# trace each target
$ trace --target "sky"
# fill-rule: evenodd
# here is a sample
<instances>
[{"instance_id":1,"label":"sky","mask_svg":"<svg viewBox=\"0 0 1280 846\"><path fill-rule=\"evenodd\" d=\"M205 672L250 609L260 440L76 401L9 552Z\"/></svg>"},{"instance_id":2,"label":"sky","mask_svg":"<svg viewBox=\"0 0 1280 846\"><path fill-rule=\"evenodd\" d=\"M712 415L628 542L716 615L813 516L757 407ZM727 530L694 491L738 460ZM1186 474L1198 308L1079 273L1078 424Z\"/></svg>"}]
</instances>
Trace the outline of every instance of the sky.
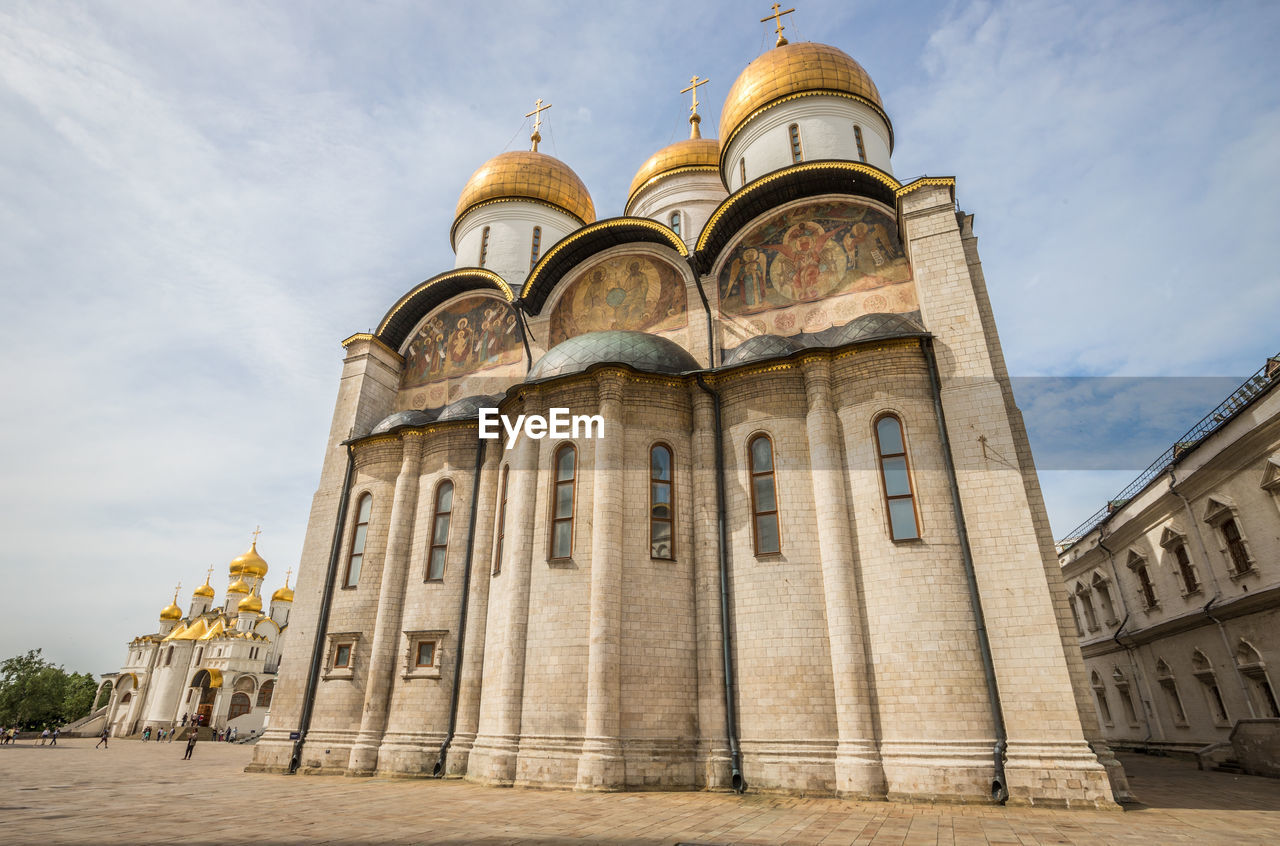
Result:
<instances>
[{"instance_id":1,"label":"sky","mask_svg":"<svg viewBox=\"0 0 1280 846\"><path fill-rule=\"evenodd\" d=\"M698 90L708 137L734 77L773 42L767 3L716 2L200 3L175 0L75 3L47 1L0 5L0 326L7 338L0 408L0 658L35 648L76 672L118 669L130 638L149 631L180 581L182 608L211 565L220 594L228 561L245 551L256 525L271 592L297 564L336 394L343 337L368 329L412 285L454 265L447 234L461 187L488 157L527 145L527 113L538 96L548 101L541 149L569 163L589 186L600 218L621 214L631 176L654 150L687 136L687 80L696 73L712 81ZM895 175L955 175L959 206L972 214L1005 354L1030 431L1056 535L1093 512L1279 347L1280 275L1272 258L1280 227L1279 4L1174 2L829 2L795 3L786 35L836 45L873 75L895 127Z\"/></svg>"}]
</instances>

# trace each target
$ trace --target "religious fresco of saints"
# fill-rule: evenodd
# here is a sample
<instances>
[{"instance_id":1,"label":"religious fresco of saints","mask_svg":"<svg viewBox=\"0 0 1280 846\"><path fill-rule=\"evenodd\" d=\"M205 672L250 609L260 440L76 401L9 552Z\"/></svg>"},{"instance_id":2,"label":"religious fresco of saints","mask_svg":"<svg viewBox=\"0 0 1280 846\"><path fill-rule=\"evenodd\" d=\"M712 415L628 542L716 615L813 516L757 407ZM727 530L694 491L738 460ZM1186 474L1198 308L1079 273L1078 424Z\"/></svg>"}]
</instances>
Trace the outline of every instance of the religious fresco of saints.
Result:
<instances>
[{"instance_id":1,"label":"religious fresco of saints","mask_svg":"<svg viewBox=\"0 0 1280 846\"><path fill-rule=\"evenodd\" d=\"M899 242L895 220L880 211L863 205L841 202L820 202L792 208L754 227L738 244L723 267L718 281L722 314L743 315L815 301L844 294L868 291L910 281L910 268Z\"/></svg>"},{"instance_id":2,"label":"religious fresco of saints","mask_svg":"<svg viewBox=\"0 0 1280 846\"><path fill-rule=\"evenodd\" d=\"M654 260L646 256L632 255L604 259L589 267L567 286L553 308L550 317L550 345L555 345L568 338L594 331L617 329L657 332L686 327L688 308L685 281L679 272L664 262Z\"/></svg>"},{"instance_id":3,"label":"religious fresco of saints","mask_svg":"<svg viewBox=\"0 0 1280 846\"><path fill-rule=\"evenodd\" d=\"M523 355L514 313L504 302L490 297L475 296L457 300L430 316L413 335L405 352L405 364L401 384L402 388L415 387L519 361Z\"/></svg>"}]
</instances>

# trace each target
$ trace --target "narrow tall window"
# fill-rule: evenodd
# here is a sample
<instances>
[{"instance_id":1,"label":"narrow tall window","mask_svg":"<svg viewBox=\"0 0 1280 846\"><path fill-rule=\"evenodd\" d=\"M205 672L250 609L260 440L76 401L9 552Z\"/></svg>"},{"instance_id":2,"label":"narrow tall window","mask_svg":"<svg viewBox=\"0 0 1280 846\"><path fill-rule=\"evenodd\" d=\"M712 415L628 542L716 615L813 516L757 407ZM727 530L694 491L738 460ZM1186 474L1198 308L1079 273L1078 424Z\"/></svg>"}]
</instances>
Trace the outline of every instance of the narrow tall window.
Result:
<instances>
[{"instance_id":1,"label":"narrow tall window","mask_svg":"<svg viewBox=\"0 0 1280 846\"><path fill-rule=\"evenodd\" d=\"M866 151L862 131L859 125L854 124L853 128L857 151L860 161L865 162L867 161Z\"/></svg>"},{"instance_id":2,"label":"narrow tall window","mask_svg":"<svg viewBox=\"0 0 1280 846\"><path fill-rule=\"evenodd\" d=\"M1145 564L1137 564L1133 566L1133 571L1138 579L1142 598L1146 608L1150 609L1156 607L1158 603L1154 591L1153 585L1150 579L1149 573Z\"/></svg>"},{"instance_id":3,"label":"narrow tall window","mask_svg":"<svg viewBox=\"0 0 1280 846\"><path fill-rule=\"evenodd\" d=\"M371 510L372 496L366 493L360 500L344 584L345 588L353 588L357 586L361 568Z\"/></svg>"},{"instance_id":4,"label":"narrow tall window","mask_svg":"<svg viewBox=\"0 0 1280 846\"><path fill-rule=\"evenodd\" d=\"M576 448L570 444L564 444L555 454L555 475L550 557L554 559L566 559L571 556L573 544L573 527L576 469Z\"/></svg>"},{"instance_id":5,"label":"narrow tall window","mask_svg":"<svg viewBox=\"0 0 1280 846\"><path fill-rule=\"evenodd\" d=\"M772 443L768 436L761 434L752 439L748 447L751 478L751 496L753 516L753 535L756 555L780 553L780 536Z\"/></svg>"},{"instance_id":6,"label":"narrow tall window","mask_svg":"<svg viewBox=\"0 0 1280 846\"><path fill-rule=\"evenodd\" d=\"M1102 722L1107 725L1111 725L1113 721L1105 688L1105 686L1097 672L1092 673L1092 685Z\"/></svg>"},{"instance_id":7,"label":"narrow tall window","mask_svg":"<svg viewBox=\"0 0 1280 846\"><path fill-rule=\"evenodd\" d=\"M651 497L650 518L651 540L651 558L674 559L673 532L672 463L672 455L670 449L664 445L655 445L651 450Z\"/></svg>"},{"instance_id":8,"label":"narrow tall window","mask_svg":"<svg viewBox=\"0 0 1280 846\"><path fill-rule=\"evenodd\" d=\"M167 648L164 665L167 666L171 665L174 649L173 645Z\"/></svg>"},{"instance_id":9,"label":"narrow tall window","mask_svg":"<svg viewBox=\"0 0 1280 846\"><path fill-rule=\"evenodd\" d=\"M507 507L507 496L509 472L510 466L506 465L503 469L500 487L500 500L497 524L497 538L491 574L496 575L500 573L503 560L503 556L505 532L505 522Z\"/></svg>"},{"instance_id":10,"label":"narrow tall window","mask_svg":"<svg viewBox=\"0 0 1280 846\"><path fill-rule=\"evenodd\" d=\"M919 535L904 439L900 421L894 415L885 415L876 422L876 436L889 521L891 538L895 540L919 539Z\"/></svg>"},{"instance_id":11,"label":"narrow tall window","mask_svg":"<svg viewBox=\"0 0 1280 846\"><path fill-rule=\"evenodd\" d=\"M451 481L445 480L438 485L435 501L434 519L428 557L427 581L439 581L443 580L446 561L454 485Z\"/></svg>"},{"instance_id":12,"label":"narrow tall window","mask_svg":"<svg viewBox=\"0 0 1280 846\"><path fill-rule=\"evenodd\" d=\"M741 157L739 162L740 180L740 187L744 185L747 181L745 165L745 157Z\"/></svg>"},{"instance_id":13,"label":"narrow tall window","mask_svg":"<svg viewBox=\"0 0 1280 846\"><path fill-rule=\"evenodd\" d=\"M540 256L541 226L535 226L533 230L531 246L530 269L532 269L537 262Z\"/></svg>"},{"instance_id":14,"label":"narrow tall window","mask_svg":"<svg viewBox=\"0 0 1280 846\"><path fill-rule=\"evenodd\" d=\"M1248 572L1252 567L1247 550L1237 524L1234 518L1229 517L1221 523L1220 527L1234 570L1236 574Z\"/></svg>"},{"instance_id":15,"label":"narrow tall window","mask_svg":"<svg viewBox=\"0 0 1280 846\"><path fill-rule=\"evenodd\" d=\"M791 124L789 128L791 155L793 163L799 163L803 160L803 156L799 131L798 124Z\"/></svg>"},{"instance_id":16,"label":"narrow tall window","mask_svg":"<svg viewBox=\"0 0 1280 846\"><path fill-rule=\"evenodd\" d=\"M1199 582L1192 567L1185 543L1179 543L1174 549L1174 554L1183 583L1185 592L1190 595L1199 591Z\"/></svg>"},{"instance_id":17,"label":"narrow tall window","mask_svg":"<svg viewBox=\"0 0 1280 846\"><path fill-rule=\"evenodd\" d=\"M681 235L681 221L680 214L678 211L672 213L670 217L670 228L677 236Z\"/></svg>"},{"instance_id":18,"label":"narrow tall window","mask_svg":"<svg viewBox=\"0 0 1280 846\"><path fill-rule=\"evenodd\" d=\"M487 255L487 250L489 241L490 227L485 226L482 231L482 236L478 266L484 268Z\"/></svg>"}]
</instances>

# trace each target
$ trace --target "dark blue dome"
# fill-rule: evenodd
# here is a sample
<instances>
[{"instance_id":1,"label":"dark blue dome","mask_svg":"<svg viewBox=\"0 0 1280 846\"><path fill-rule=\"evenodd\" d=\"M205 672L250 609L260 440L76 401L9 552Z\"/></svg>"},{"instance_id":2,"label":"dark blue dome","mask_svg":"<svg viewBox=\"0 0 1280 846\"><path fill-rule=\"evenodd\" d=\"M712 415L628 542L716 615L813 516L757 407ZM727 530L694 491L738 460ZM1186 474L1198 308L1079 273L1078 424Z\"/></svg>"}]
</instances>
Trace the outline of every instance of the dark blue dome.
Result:
<instances>
[{"instance_id":1,"label":"dark blue dome","mask_svg":"<svg viewBox=\"0 0 1280 846\"><path fill-rule=\"evenodd\" d=\"M638 371L658 373L679 373L702 369L697 361L683 348L667 338L638 331L608 330L579 335L561 342L541 357L528 374L527 381L539 380L582 371L595 364L608 363L624 364Z\"/></svg>"},{"instance_id":2,"label":"dark blue dome","mask_svg":"<svg viewBox=\"0 0 1280 846\"><path fill-rule=\"evenodd\" d=\"M402 428L420 426L430 423L434 418L430 413L419 410L407 410L394 413L388 416L374 426L369 434L379 434L393 431Z\"/></svg>"},{"instance_id":3,"label":"dark blue dome","mask_svg":"<svg viewBox=\"0 0 1280 846\"><path fill-rule=\"evenodd\" d=\"M786 356L797 351L801 348L790 339L771 334L764 334L749 339L734 349L725 359L724 365L729 366L741 364L757 360Z\"/></svg>"},{"instance_id":4,"label":"dark blue dome","mask_svg":"<svg viewBox=\"0 0 1280 846\"><path fill-rule=\"evenodd\" d=\"M927 334L923 328L904 315L887 313L872 313L858 317L831 333L827 341L828 346L835 347L866 340L899 336L913 336Z\"/></svg>"},{"instance_id":5,"label":"dark blue dome","mask_svg":"<svg viewBox=\"0 0 1280 846\"><path fill-rule=\"evenodd\" d=\"M475 395L460 399L443 408L436 419L440 422L455 420L463 420L477 418L479 409L483 407L497 407L500 398L488 395Z\"/></svg>"}]
</instances>

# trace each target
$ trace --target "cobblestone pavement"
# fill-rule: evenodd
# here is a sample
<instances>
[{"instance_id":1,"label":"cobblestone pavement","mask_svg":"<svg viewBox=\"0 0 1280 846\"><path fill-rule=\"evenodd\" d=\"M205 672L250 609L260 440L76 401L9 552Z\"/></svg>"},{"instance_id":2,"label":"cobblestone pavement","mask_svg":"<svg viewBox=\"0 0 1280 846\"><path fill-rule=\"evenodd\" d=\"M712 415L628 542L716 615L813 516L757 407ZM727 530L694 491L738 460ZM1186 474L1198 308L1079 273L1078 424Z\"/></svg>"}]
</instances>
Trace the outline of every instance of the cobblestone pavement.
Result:
<instances>
[{"instance_id":1,"label":"cobblestone pavement","mask_svg":"<svg viewBox=\"0 0 1280 846\"><path fill-rule=\"evenodd\" d=\"M1206 844L1280 843L1280 780L1199 772L1191 762L1124 755L1133 788L1144 804L1124 812L856 802L829 799L697 793L586 794L563 791L485 788L459 781L361 779L244 774L250 748L209 742L198 744L191 762L181 760L185 744L113 740L109 750L95 749L93 739L63 739L57 747L0 746L0 842L11 844L291 843L620 844L1018 844Z\"/></svg>"}]
</instances>

